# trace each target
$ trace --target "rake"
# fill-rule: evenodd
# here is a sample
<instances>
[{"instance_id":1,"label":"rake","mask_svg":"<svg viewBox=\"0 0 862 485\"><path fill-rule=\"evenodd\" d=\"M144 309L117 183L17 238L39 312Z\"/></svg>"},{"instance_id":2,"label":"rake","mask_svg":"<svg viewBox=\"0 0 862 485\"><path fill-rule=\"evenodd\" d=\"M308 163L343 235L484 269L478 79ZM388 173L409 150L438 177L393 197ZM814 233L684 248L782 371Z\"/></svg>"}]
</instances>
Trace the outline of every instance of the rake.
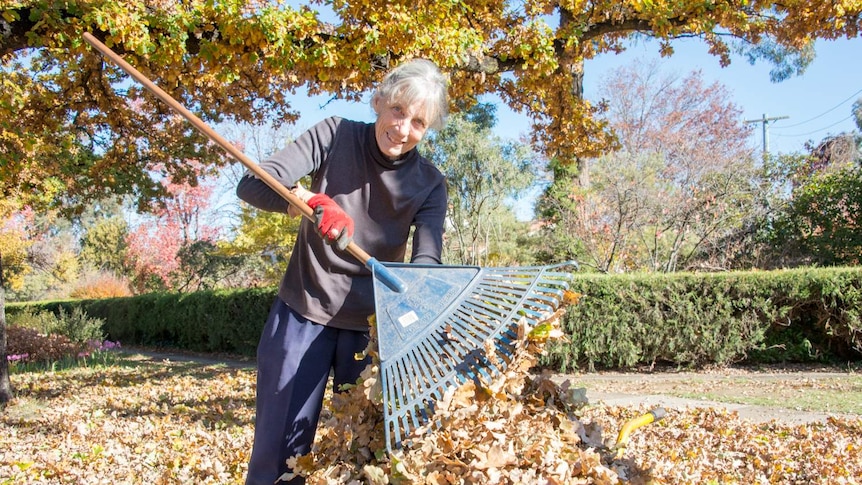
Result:
<instances>
[{"instance_id":1,"label":"rake","mask_svg":"<svg viewBox=\"0 0 862 485\"><path fill-rule=\"evenodd\" d=\"M576 267L574 261L552 266L494 268L394 263L381 263L351 241L345 250L366 266L373 274L378 341L383 398L386 445L389 453L409 442L409 436L433 417L434 405L450 387L472 380L487 379L504 371L514 352L518 325L524 320L531 325L538 325L561 305L572 276L564 267ZM234 146L92 35L84 32L83 39L116 64L242 164L308 218L314 220L313 209Z\"/></svg>"},{"instance_id":2,"label":"rake","mask_svg":"<svg viewBox=\"0 0 862 485\"><path fill-rule=\"evenodd\" d=\"M549 266L490 268L386 263L403 280L411 291L399 293L374 280L380 375L383 394L386 447L389 452L408 443L411 434L432 420L435 402L441 399L447 390L471 380L485 382L505 371L515 351L519 327L523 322L534 328L558 309L569 286L576 262Z\"/></svg>"}]
</instances>

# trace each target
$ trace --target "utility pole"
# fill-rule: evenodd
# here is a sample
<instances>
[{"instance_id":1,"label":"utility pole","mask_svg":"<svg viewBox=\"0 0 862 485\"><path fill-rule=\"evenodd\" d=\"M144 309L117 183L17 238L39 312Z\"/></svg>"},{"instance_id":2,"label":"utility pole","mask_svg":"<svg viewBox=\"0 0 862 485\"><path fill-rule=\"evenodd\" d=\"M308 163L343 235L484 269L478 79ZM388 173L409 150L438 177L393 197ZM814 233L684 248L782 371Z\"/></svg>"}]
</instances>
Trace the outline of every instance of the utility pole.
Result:
<instances>
[{"instance_id":1,"label":"utility pole","mask_svg":"<svg viewBox=\"0 0 862 485\"><path fill-rule=\"evenodd\" d=\"M768 127L769 123L778 120L783 119L787 119L789 116L768 117L763 113L762 118L758 119L750 120L745 120L744 123L762 123L762 156L764 159L768 156L769 148Z\"/></svg>"}]
</instances>

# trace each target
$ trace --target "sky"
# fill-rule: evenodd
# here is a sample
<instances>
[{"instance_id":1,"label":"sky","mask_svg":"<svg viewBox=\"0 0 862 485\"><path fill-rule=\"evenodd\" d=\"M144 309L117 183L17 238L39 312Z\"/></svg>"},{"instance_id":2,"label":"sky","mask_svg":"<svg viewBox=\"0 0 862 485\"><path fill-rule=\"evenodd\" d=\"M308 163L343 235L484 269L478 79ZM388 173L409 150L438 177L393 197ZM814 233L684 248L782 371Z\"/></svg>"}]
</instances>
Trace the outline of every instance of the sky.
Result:
<instances>
[{"instance_id":1,"label":"sky","mask_svg":"<svg viewBox=\"0 0 862 485\"><path fill-rule=\"evenodd\" d=\"M729 90L731 101L743 111L743 121L785 117L768 122L768 147L771 154L801 151L808 140L820 141L828 135L857 130L851 111L854 101L862 97L862 37L850 40L820 41L815 44L816 57L804 74L778 83L771 82L769 78L770 64L762 62L752 65L743 57L733 57L730 66L722 68L717 57L710 55L705 44L696 40L674 43L675 55L660 60L662 72L684 74L701 69L706 83L718 82ZM633 46L621 55L600 57L585 64L585 92L588 99L594 92L603 75L638 58L659 59L657 42L651 42ZM763 148L762 122L757 122L753 134L755 146Z\"/></svg>"},{"instance_id":2,"label":"sky","mask_svg":"<svg viewBox=\"0 0 862 485\"><path fill-rule=\"evenodd\" d=\"M769 78L770 65L764 61L751 65L746 59L736 56L728 67L721 67L718 58L709 54L704 43L697 40L678 41L674 44L675 54L668 58L660 58L658 42L644 41L632 45L622 54L605 54L585 63L584 93L587 99L598 101L597 91L601 80L615 69L632 63L637 59L646 60L657 59L662 73L684 76L695 70L701 70L705 84L717 82L725 86L731 95L731 101L743 111L742 122L754 119L751 144L759 150L764 149L762 118L781 118L767 122L767 143L770 154L789 153L803 150L806 140L819 141L829 135L857 130L851 111L854 101L862 97L862 38L818 41L815 47L817 57L802 76L796 76L779 83L772 83ZM310 98L299 95L293 99L294 107L300 111L302 117L296 127L299 131L332 114L361 121L373 121L374 115L367 102L359 103L340 101L327 102L325 97ZM527 117L512 111L496 98L486 97L481 100L498 104L498 123L494 133L505 139L517 139L529 132L529 121Z\"/></svg>"}]
</instances>

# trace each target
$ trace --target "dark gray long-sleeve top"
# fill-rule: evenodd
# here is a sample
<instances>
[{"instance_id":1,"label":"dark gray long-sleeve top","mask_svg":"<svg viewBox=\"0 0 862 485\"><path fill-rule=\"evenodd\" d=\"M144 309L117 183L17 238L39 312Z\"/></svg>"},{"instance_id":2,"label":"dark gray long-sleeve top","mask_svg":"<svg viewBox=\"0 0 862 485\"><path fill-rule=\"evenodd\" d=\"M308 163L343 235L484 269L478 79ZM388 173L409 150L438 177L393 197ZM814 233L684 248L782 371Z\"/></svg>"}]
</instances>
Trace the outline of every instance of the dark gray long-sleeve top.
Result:
<instances>
[{"instance_id":1,"label":"dark gray long-sleeve top","mask_svg":"<svg viewBox=\"0 0 862 485\"><path fill-rule=\"evenodd\" d=\"M277 153L260 163L260 167L289 188L306 175L312 173L311 192L328 194L355 222L354 242L379 261L404 262L409 231L415 225L411 262L439 264L441 260L443 228L447 204L446 181L437 168L413 149L402 160L388 160L377 147L373 124L356 122L333 117L320 122ZM323 242L311 221L304 218L278 294L291 308L310 320L323 325L355 330L367 330L369 316L374 313L373 281L370 271L352 256ZM238 183L237 196L257 208L286 213L289 203L250 172Z\"/></svg>"}]
</instances>

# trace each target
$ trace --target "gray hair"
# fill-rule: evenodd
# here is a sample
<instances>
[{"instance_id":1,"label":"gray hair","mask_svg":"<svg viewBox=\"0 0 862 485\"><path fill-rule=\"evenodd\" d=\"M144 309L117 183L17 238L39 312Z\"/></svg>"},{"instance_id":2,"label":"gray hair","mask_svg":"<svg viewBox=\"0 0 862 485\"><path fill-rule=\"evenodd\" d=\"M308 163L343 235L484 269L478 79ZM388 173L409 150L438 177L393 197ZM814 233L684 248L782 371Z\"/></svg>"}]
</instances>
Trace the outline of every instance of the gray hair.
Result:
<instances>
[{"instance_id":1,"label":"gray hair","mask_svg":"<svg viewBox=\"0 0 862 485\"><path fill-rule=\"evenodd\" d=\"M426 112L427 124L430 129L439 129L443 127L448 111L449 104L448 91L448 80L434 62L424 59L413 59L396 67L386 74L372 96L372 107L376 99L384 100L388 105L396 102L411 105L418 101L422 102Z\"/></svg>"}]
</instances>

